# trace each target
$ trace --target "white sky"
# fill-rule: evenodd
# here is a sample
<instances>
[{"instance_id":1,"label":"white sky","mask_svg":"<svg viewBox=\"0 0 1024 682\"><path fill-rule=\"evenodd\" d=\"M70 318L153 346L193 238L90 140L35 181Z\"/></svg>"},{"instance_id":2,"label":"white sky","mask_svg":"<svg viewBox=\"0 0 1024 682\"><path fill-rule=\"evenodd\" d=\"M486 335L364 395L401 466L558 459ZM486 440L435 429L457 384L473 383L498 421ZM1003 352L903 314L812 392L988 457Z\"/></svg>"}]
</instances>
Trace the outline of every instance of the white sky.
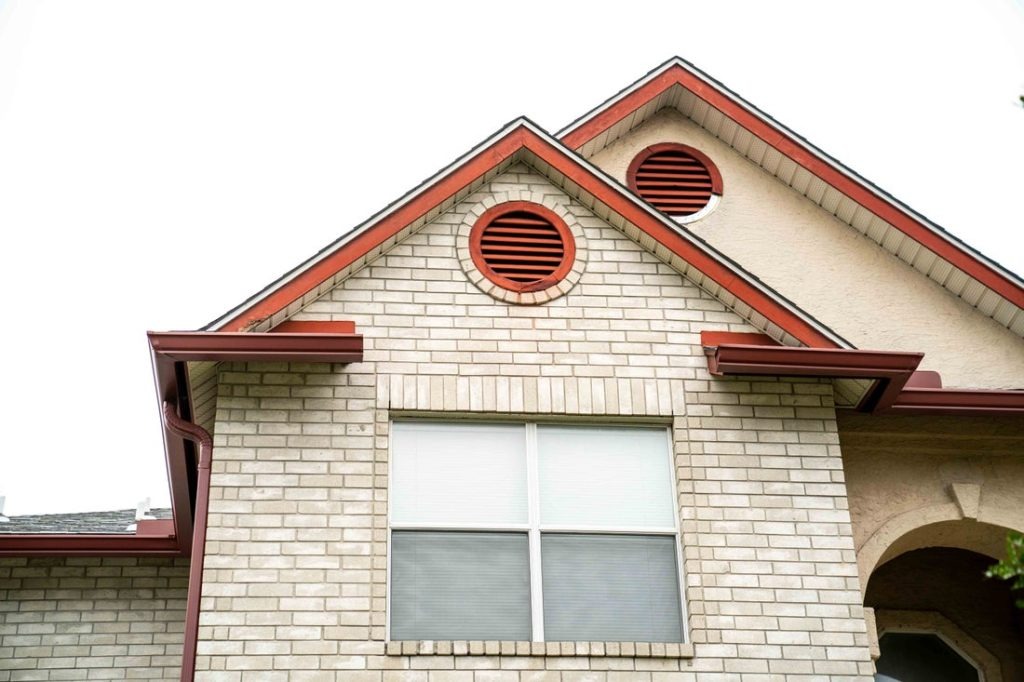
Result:
<instances>
[{"instance_id":1,"label":"white sky","mask_svg":"<svg viewBox=\"0 0 1024 682\"><path fill-rule=\"evenodd\" d=\"M0 2L0 277L5 315L2 335L5 390L0 393L0 495L7 494L7 514L127 508L148 495L159 505L167 501L159 422L144 331L199 327L227 310L427 177L521 113L554 132L674 54L687 59L860 173L1016 272L1024 272L1024 107L1024 3L1007 0L824 3L820 2L512 3L199 2Z\"/></svg>"}]
</instances>

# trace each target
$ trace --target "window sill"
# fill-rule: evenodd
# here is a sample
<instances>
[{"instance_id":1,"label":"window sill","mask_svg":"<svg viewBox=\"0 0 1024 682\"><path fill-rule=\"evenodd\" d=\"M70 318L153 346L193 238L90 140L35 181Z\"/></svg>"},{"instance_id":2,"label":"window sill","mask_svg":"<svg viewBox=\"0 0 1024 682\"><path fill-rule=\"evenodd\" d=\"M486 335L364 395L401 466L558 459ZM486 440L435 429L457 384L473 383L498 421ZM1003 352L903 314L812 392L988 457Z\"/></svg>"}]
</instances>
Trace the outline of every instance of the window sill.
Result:
<instances>
[{"instance_id":1,"label":"window sill","mask_svg":"<svg viewBox=\"0 0 1024 682\"><path fill-rule=\"evenodd\" d=\"M449 656L541 656L545 657L564 656L650 658L691 658L695 655L692 643L605 642L540 642L518 641L449 641L413 640L409 641L390 641L386 643L386 654L390 656L428 655Z\"/></svg>"}]
</instances>

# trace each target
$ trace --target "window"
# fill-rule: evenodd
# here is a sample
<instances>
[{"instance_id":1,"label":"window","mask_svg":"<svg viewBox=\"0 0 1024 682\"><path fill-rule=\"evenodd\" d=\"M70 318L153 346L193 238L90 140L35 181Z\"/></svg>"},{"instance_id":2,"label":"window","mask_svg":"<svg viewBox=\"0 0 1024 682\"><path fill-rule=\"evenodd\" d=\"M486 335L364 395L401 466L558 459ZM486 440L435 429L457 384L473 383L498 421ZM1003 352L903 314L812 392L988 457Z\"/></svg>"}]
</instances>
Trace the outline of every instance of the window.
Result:
<instances>
[{"instance_id":1,"label":"window","mask_svg":"<svg viewBox=\"0 0 1024 682\"><path fill-rule=\"evenodd\" d=\"M675 499L668 433L664 428L538 424L437 423L408 421L392 425L390 524L391 533L389 615L390 640L486 640L683 642Z\"/></svg>"},{"instance_id":2,"label":"window","mask_svg":"<svg viewBox=\"0 0 1024 682\"><path fill-rule=\"evenodd\" d=\"M930 633L888 632L882 636L880 642L881 656L877 661L876 682L978 682L979 676L977 668L936 634Z\"/></svg>"}]
</instances>

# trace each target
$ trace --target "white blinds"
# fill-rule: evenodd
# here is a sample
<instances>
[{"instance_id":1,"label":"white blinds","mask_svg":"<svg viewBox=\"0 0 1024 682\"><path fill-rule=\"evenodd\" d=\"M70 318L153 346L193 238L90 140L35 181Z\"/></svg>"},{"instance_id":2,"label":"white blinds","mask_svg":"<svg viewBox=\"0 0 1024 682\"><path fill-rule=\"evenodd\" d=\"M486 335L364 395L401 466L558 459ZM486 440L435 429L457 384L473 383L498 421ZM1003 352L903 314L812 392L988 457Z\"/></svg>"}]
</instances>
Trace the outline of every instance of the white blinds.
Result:
<instances>
[{"instance_id":1,"label":"white blinds","mask_svg":"<svg viewBox=\"0 0 1024 682\"><path fill-rule=\"evenodd\" d=\"M571 427L539 425L537 429L538 464L540 475L541 523L546 526L574 526L616 528L646 528L671 529L674 525L673 499L665 430L618 427Z\"/></svg>"},{"instance_id":2,"label":"white blinds","mask_svg":"<svg viewBox=\"0 0 1024 682\"><path fill-rule=\"evenodd\" d=\"M459 424L400 422L394 424L392 453L391 523L490 525L525 524L528 520L525 431L523 425Z\"/></svg>"}]
</instances>

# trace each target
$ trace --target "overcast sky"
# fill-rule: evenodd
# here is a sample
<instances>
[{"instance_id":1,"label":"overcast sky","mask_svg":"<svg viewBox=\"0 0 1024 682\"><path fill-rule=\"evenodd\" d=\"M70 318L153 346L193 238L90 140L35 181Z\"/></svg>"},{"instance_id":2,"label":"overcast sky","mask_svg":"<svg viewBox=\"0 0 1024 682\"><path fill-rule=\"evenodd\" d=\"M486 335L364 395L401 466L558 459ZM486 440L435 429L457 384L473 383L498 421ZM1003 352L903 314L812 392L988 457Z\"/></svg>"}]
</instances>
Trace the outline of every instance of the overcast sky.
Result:
<instances>
[{"instance_id":1,"label":"overcast sky","mask_svg":"<svg viewBox=\"0 0 1024 682\"><path fill-rule=\"evenodd\" d=\"M507 122L523 113L553 133L674 54L690 60L765 111L1016 273L1024 272L1024 107L1024 4L1010 0L947 2L828 2L509 3L199 2L13 2L0 0L0 271L3 295L4 390L0 394L0 491L11 514L133 507L143 497L167 504L159 420L144 331L195 328L215 318L445 165Z\"/></svg>"}]
</instances>

